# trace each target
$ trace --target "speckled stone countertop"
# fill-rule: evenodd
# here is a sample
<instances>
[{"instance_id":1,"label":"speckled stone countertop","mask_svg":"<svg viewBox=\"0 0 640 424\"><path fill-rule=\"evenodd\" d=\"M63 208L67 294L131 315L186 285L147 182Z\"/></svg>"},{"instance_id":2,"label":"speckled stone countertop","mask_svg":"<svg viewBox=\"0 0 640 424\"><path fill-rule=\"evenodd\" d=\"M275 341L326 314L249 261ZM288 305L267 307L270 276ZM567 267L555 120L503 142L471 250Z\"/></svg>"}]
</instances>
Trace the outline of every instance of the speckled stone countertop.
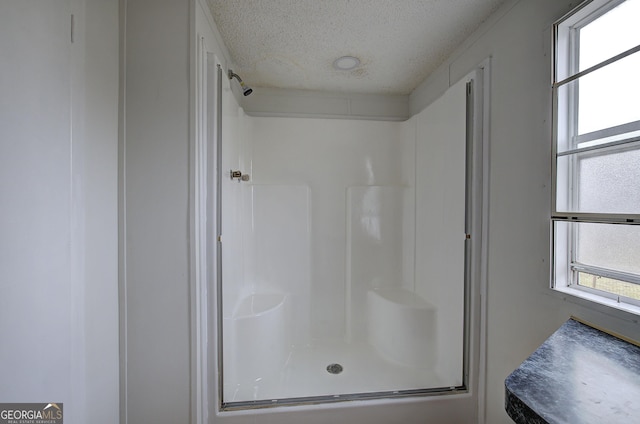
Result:
<instances>
[{"instance_id":1,"label":"speckled stone countertop","mask_svg":"<svg viewBox=\"0 0 640 424\"><path fill-rule=\"evenodd\" d=\"M640 423L640 347L581 323L570 318L505 380L505 407L508 415L518 424L541 423L593 424Z\"/></svg>"}]
</instances>

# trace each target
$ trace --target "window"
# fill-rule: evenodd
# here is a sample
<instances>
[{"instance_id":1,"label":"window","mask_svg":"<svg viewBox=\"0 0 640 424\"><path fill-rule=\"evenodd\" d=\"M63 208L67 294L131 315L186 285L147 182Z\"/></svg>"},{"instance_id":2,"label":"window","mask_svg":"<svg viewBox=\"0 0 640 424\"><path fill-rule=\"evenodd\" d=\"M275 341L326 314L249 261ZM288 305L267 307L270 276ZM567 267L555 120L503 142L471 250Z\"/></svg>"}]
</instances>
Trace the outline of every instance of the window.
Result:
<instances>
[{"instance_id":1,"label":"window","mask_svg":"<svg viewBox=\"0 0 640 424\"><path fill-rule=\"evenodd\" d=\"M640 0L594 0L585 2L554 25L555 53L553 90L554 130L554 192L552 209L553 239L553 258L552 287L581 297L624 308L640 306L640 31L636 23L640 13Z\"/></svg>"}]
</instances>

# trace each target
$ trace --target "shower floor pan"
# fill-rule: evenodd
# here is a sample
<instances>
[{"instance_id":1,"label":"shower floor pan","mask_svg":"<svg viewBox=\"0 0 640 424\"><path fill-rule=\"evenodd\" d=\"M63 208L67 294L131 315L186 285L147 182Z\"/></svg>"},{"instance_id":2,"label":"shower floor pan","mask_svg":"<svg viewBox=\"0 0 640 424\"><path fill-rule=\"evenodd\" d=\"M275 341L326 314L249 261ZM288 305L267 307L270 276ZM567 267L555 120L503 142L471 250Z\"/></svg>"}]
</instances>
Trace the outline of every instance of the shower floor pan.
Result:
<instances>
[{"instance_id":1,"label":"shower floor pan","mask_svg":"<svg viewBox=\"0 0 640 424\"><path fill-rule=\"evenodd\" d=\"M277 406L283 404L292 404L347 400L357 398L396 396L406 394L452 391L461 388L451 388L438 378L434 370L408 366L392 362L381 357L372 346L366 343L349 343L337 341L328 341L307 346L294 347L284 367L277 376L268 378L256 377L237 382L226 382L224 386L223 409L242 409L254 407Z\"/></svg>"}]
</instances>

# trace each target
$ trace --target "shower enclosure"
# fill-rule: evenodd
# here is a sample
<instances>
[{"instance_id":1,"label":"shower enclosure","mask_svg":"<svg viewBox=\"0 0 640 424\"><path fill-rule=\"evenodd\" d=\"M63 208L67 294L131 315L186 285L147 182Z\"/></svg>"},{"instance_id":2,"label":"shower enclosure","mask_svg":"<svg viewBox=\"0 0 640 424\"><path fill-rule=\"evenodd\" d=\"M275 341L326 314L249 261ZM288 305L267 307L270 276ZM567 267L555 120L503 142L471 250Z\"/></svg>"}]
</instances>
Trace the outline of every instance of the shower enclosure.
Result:
<instances>
[{"instance_id":1,"label":"shower enclosure","mask_svg":"<svg viewBox=\"0 0 640 424\"><path fill-rule=\"evenodd\" d=\"M217 348L220 410L228 410L361 399L460 393L468 391L471 342L472 286L477 229L473 199L478 151L474 151L474 103L473 76L457 83L426 109L404 122L361 120L246 116L235 101L221 67L217 65L217 87L215 100L217 141L215 182L217 274L215 283Z\"/></svg>"}]
</instances>

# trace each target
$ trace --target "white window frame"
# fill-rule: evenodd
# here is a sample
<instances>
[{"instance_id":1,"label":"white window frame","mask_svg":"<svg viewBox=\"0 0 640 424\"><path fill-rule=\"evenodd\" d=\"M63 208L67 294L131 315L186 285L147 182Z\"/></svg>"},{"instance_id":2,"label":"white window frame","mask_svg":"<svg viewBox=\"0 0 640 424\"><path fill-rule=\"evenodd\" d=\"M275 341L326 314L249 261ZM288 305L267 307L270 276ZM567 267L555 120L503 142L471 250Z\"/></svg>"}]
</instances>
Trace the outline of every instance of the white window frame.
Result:
<instances>
[{"instance_id":1,"label":"white window frame","mask_svg":"<svg viewBox=\"0 0 640 424\"><path fill-rule=\"evenodd\" d=\"M578 284L578 272L582 272L640 284L640 275L578 263L575 259L577 242L577 225L581 223L590 223L608 225L640 225L640 214L589 213L559 211L557 203L559 190L568 190L567 197L575 196L576 190L566 186L560 187L558 181L568 181L569 185L574 187L577 183L577 154L603 155L621 151L640 144L640 136L630 137L620 140L582 147L578 147L578 143L583 143L622 133L640 130L640 120L578 136L571 136L577 133L578 112L576 106L578 93L569 84L567 96L560 98L559 89L574 80L618 61L640 50L640 45L630 49L578 73L579 30L600 17L623 2L625 0L589 0L584 2L554 24L553 87L552 207L551 218L552 239L551 244L551 285L552 289L594 302L630 312L640 315L640 300L630 298L586 287ZM559 132L569 132L569 147L558 153ZM558 168L558 158L568 155L571 159L566 167ZM568 203L575 203L575 199L568 199Z\"/></svg>"}]
</instances>

